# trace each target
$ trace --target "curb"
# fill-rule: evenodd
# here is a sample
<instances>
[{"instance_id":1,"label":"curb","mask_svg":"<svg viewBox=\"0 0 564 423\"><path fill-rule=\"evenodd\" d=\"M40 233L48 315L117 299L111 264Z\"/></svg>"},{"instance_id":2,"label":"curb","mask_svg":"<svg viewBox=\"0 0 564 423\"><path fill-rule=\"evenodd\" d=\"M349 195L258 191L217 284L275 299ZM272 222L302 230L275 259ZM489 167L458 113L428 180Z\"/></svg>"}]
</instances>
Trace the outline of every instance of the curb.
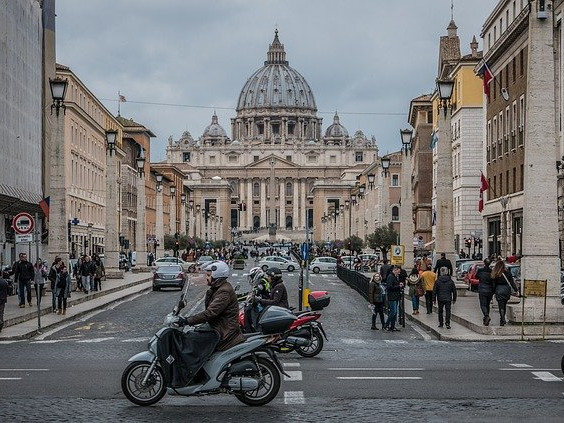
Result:
<instances>
[{"instance_id":1,"label":"curb","mask_svg":"<svg viewBox=\"0 0 564 423\"><path fill-rule=\"evenodd\" d=\"M146 287L142 287L137 291L129 293L128 294L94 306L86 310L78 312L77 313L63 319L41 327L43 332L49 329L51 329L68 322L77 320L87 314L105 307L109 305L123 300L143 292L152 290L152 286L150 285ZM0 335L0 341L21 340L29 339L39 334L37 327L36 329L21 335L2 337ZM151 282L148 280L142 280L132 285L140 285ZM121 290L115 290L111 293L119 292ZM79 304L86 301L80 301L75 304ZM130 288L133 286L129 286L123 290ZM41 313L45 315L50 313ZM34 317L38 315L36 313ZM24 321L19 323L24 323Z\"/></svg>"}]
</instances>

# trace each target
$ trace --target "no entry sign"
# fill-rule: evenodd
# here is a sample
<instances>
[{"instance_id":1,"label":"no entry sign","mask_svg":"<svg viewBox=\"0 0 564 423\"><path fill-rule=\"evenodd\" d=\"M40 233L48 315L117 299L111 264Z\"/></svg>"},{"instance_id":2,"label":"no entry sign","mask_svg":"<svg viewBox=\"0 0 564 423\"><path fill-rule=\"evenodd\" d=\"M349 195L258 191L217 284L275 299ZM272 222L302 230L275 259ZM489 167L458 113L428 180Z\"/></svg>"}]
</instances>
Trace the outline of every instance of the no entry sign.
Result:
<instances>
[{"instance_id":1,"label":"no entry sign","mask_svg":"<svg viewBox=\"0 0 564 423\"><path fill-rule=\"evenodd\" d=\"M12 225L14 229L17 234L28 234L32 232L34 228L35 223L33 218L29 213L22 212L17 215L13 218Z\"/></svg>"}]
</instances>

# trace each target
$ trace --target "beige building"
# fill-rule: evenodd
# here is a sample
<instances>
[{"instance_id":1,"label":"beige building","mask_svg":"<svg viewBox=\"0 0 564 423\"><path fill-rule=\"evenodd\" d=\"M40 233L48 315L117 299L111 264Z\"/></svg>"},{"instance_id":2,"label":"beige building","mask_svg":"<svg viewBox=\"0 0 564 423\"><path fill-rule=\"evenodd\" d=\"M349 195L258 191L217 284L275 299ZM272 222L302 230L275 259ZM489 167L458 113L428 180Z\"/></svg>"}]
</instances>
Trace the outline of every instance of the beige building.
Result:
<instances>
[{"instance_id":1,"label":"beige building","mask_svg":"<svg viewBox=\"0 0 564 423\"><path fill-rule=\"evenodd\" d=\"M178 141L170 137L167 149L167 162L176 164L185 173L185 185L191 190L194 203L192 234L204 239L212 239L213 235L225 239L231 238L231 232L252 233L252 237L266 235L268 226L276 227L278 234L296 240L305 239L305 226L313 229L314 240L322 238L321 219L335 204L343 204L355 185L357 175L377 159L378 149L374 138L368 138L359 130L351 137L336 114L326 130L322 132L322 118L318 117L313 92L304 77L289 65L284 48L277 33L269 47L265 64L250 76L241 91L237 105L237 116L231 120L231 139L227 134L215 115L201 137L196 140L186 131Z\"/></svg>"}]
</instances>

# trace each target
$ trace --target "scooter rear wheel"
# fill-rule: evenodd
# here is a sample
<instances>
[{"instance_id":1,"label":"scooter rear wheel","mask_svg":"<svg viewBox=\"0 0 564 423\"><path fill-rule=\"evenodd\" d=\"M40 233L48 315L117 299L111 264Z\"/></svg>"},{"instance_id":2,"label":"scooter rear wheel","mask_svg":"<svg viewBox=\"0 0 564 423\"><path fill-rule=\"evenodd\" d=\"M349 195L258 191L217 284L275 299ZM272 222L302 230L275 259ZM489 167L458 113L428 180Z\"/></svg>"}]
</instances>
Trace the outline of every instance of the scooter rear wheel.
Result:
<instances>
[{"instance_id":1,"label":"scooter rear wheel","mask_svg":"<svg viewBox=\"0 0 564 423\"><path fill-rule=\"evenodd\" d=\"M255 390L235 394L236 398L243 403L250 406L261 406L266 404L273 400L277 395L281 385L281 379L279 370L271 361L260 356L257 360L260 370L262 374L262 378L259 383L259 387Z\"/></svg>"},{"instance_id":2,"label":"scooter rear wheel","mask_svg":"<svg viewBox=\"0 0 564 423\"><path fill-rule=\"evenodd\" d=\"M147 406L157 403L166 394L166 388L164 380L164 376L160 367L155 366L147 382L146 387L141 384L152 363L144 361L138 361L130 363L122 374L121 383L122 390L127 399L136 405Z\"/></svg>"},{"instance_id":3,"label":"scooter rear wheel","mask_svg":"<svg viewBox=\"0 0 564 423\"><path fill-rule=\"evenodd\" d=\"M322 335L318 329L314 329L313 332L312 343L308 346L302 346L296 348L296 352L300 355L304 357L309 358L313 357L317 355L323 350L324 340Z\"/></svg>"}]
</instances>

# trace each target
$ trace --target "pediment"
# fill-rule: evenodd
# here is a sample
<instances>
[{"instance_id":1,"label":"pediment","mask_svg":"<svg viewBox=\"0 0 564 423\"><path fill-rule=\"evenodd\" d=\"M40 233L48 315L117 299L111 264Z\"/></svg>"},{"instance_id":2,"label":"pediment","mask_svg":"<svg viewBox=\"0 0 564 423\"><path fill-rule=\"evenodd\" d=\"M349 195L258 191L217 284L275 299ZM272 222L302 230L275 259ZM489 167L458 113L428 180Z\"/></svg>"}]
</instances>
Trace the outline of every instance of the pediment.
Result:
<instances>
[{"instance_id":1,"label":"pediment","mask_svg":"<svg viewBox=\"0 0 564 423\"><path fill-rule=\"evenodd\" d=\"M298 165L275 155L271 155L266 157L255 162L253 162L246 166L247 169L270 169L271 167L270 161L274 158L274 165L275 169L295 169L300 167Z\"/></svg>"}]
</instances>

